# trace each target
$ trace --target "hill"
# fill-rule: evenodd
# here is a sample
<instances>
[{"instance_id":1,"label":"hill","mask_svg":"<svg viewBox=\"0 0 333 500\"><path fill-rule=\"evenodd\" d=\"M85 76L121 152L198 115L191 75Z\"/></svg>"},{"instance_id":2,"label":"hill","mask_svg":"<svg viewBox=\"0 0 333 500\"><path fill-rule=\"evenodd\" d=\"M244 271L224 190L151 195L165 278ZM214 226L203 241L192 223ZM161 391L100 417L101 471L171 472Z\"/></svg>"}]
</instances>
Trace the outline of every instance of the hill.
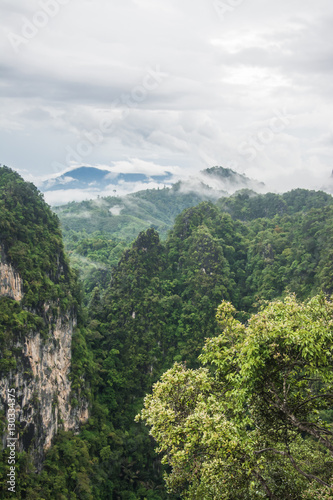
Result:
<instances>
[{"instance_id":1,"label":"hill","mask_svg":"<svg viewBox=\"0 0 333 500\"><path fill-rule=\"evenodd\" d=\"M96 281L106 284L110 279L111 267L116 265L123 251L135 238L140 232L148 228L154 228L159 234L163 241L174 224L176 216L185 209L192 207L203 201L211 201L234 218L244 221L267 217L272 218L277 215L289 215L315 208L321 208L332 204L332 196L326 193L299 189L280 195L271 193L260 195L249 189L240 190L230 197L216 198L217 191L207 188L200 193L184 192L182 184L178 183L170 188L147 190L132 194L122 198L109 197L77 203L73 202L54 209L61 221L65 245L74 267L80 271L85 284L85 290L90 293ZM219 175L230 176L228 170L218 169ZM214 178L217 172L211 168L212 174Z\"/></svg>"},{"instance_id":2,"label":"hill","mask_svg":"<svg viewBox=\"0 0 333 500\"><path fill-rule=\"evenodd\" d=\"M177 182L169 187L143 190L123 196L114 195L80 202L73 202L52 208L61 220L62 227L66 249L71 257L72 264L83 273L86 283L88 278L91 282L98 279L105 283L110 279L110 266L117 263L123 250L135 239L139 232L151 227L157 230L161 238L165 239L177 215L187 208L198 204L203 201L217 201L221 196L226 197L229 193L241 188L254 189L263 189L263 184L252 180L230 169L221 167L213 167L203 171L199 174L182 181ZM84 178L90 181L95 177L97 171L97 178L104 178L107 174L102 170L83 167L73 171L73 178L77 175L80 181ZM92 291L91 286L87 286L86 291ZM165 180L160 175L159 182Z\"/></svg>"}]
</instances>

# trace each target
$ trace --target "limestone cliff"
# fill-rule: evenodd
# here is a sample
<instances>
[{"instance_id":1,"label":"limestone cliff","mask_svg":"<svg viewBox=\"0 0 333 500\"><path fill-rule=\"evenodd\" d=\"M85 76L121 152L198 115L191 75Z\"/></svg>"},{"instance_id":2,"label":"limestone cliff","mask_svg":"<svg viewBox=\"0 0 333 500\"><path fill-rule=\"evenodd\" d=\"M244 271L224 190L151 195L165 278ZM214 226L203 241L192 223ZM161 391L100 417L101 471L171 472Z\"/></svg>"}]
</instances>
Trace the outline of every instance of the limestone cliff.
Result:
<instances>
[{"instance_id":1,"label":"limestone cliff","mask_svg":"<svg viewBox=\"0 0 333 500\"><path fill-rule=\"evenodd\" d=\"M7 389L15 389L17 446L19 450L29 450L34 458L37 469L41 468L43 455L59 429L78 431L80 423L88 418L88 403L80 394L72 392L72 339L77 323L77 314L80 309L80 297L76 277L71 268L64 251L59 221L35 186L24 181L17 173L6 167L0 167L0 424L4 424L7 408ZM74 380L80 379L83 386L84 372ZM5 445L7 436L3 435L2 440Z\"/></svg>"},{"instance_id":2,"label":"limestone cliff","mask_svg":"<svg viewBox=\"0 0 333 500\"><path fill-rule=\"evenodd\" d=\"M0 409L5 410L8 389L15 388L16 396L16 410L18 447L21 451L30 449L35 459L36 467L40 468L44 452L51 444L52 439L60 429L77 431L80 423L88 419L88 405L86 401L81 401L80 405L74 408L71 404L71 382L69 377L71 368L71 348L73 331L76 325L76 319L70 314L61 314L52 321L49 315L48 334L33 330L27 331L22 337L15 340L16 368L0 379ZM19 275L12 266L7 264L3 248L1 252L0 275L0 296L7 296L19 302L23 296L23 281ZM45 312L48 312L49 306L45 305ZM4 445L7 436L3 436Z\"/></svg>"},{"instance_id":3,"label":"limestone cliff","mask_svg":"<svg viewBox=\"0 0 333 500\"><path fill-rule=\"evenodd\" d=\"M0 296L7 296L19 301L22 299L22 280L18 273L14 270L12 266L6 262L5 252L2 246L0 246Z\"/></svg>"}]
</instances>

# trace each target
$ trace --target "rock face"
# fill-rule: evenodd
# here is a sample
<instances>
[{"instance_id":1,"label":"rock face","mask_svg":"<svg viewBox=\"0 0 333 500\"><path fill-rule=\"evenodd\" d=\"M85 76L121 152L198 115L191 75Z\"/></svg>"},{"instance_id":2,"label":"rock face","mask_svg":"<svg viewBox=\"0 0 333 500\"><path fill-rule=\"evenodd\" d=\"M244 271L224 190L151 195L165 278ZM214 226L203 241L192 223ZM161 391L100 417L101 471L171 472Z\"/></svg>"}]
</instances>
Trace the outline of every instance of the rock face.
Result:
<instances>
[{"instance_id":1,"label":"rock face","mask_svg":"<svg viewBox=\"0 0 333 500\"><path fill-rule=\"evenodd\" d=\"M88 419L88 405L86 401L81 401L77 407L72 406L71 382L69 377L71 366L71 348L73 331L76 325L76 319L70 314L59 314L58 318L52 318L47 326L49 331L47 335L37 331L27 331L24 337L16 339L15 347L17 367L0 380L0 409L6 410L7 393L10 388L15 388L18 449L32 452L37 469L41 468L44 452L51 444L52 439L60 429L77 431L80 423ZM17 301L21 300L23 296L23 282L17 272L7 263L3 248L1 252L0 275L0 296L6 296ZM3 440L3 446L8 436L4 435ZM45 314L50 307L45 304Z\"/></svg>"},{"instance_id":2,"label":"rock face","mask_svg":"<svg viewBox=\"0 0 333 500\"><path fill-rule=\"evenodd\" d=\"M3 247L0 247L0 296L7 296L19 301L22 299L23 294L22 290L23 284L22 280L10 264L7 264L5 254Z\"/></svg>"}]
</instances>

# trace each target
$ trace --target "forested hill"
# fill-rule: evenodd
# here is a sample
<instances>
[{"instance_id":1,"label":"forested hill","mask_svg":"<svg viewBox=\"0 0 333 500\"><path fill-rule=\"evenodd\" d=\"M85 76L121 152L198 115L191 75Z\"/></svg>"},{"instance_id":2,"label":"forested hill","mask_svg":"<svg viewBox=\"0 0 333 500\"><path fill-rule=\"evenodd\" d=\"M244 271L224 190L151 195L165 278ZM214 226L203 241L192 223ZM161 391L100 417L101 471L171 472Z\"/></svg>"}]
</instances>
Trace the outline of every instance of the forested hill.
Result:
<instances>
[{"instance_id":1,"label":"forested hill","mask_svg":"<svg viewBox=\"0 0 333 500\"><path fill-rule=\"evenodd\" d=\"M272 219L276 216L290 216L300 213L305 213L312 209L320 209L333 204L333 197L327 193L297 189L280 195L271 193L261 195L247 189L240 190L232 196L214 200L214 196L209 197L209 191L203 191L201 195L194 192L184 193L178 184L172 188L145 190L123 198L114 197L69 204L56 209L62 224L65 246L70 255L72 264L81 272L86 292L91 293L95 283L100 282L104 288L110 279L112 267L116 265L120 258L124 249L128 247L139 232L152 227L158 232L161 240L165 240L178 215L185 209L195 206L203 201L212 201L223 212L230 214L233 220L245 222L260 218Z\"/></svg>"},{"instance_id":2,"label":"forested hill","mask_svg":"<svg viewBox=\"0 0 333 500\"><path fill-rule=\"evenodd\" d=\"M56 298L69 305L77 299L73 298L76 280L69 266L67 256L65 255L58 218L44 201L42 195L33 184L27 183L16 173L6 167L0 167L0 245L8 263L12 265L21 276L23 280L23 292L22 306L40 311L46 301Z\"/></svg>"},{"instance_id":3,"label":"forested hill","mask_svg":"<svg viewBox=\"0 0 333 500\"><path fill-rule=\"evenodd\" d=\"M249 221L258 218L271 218L278 215L292 215L298 212L304 213L315 208L319 209L333 204L333 199L331 195L321 191L311 191L303 189L295 189L280 195L272 193L268 193L263 195L255 193L252 191L244 189L235 193L234 195L228 198L222 198L216 203L221 209L230 213L233 218L245 221Z\"/></svg>"},{"instance_id":4,"label":"forested hill","mask_svg":"<svg viewBox=\"0 0 333 500\"><path fill-rule=\"evenodd\" d=\"M75 328L77 324L82 327L80 316L80 289L76 274L71 268L64 250L58 218L45 203L42 196L33 184L27 183L16 173L6 167L0 167L0 174L0 418L1 442L5 444L0 465L0 496L5 499L8 450L5 443L10 434L16 441L16 473L24 462L29 461L32 470L40 470L47 450L58 431L63 428L74 429L88 418L87 390L82 389L85 375L79 370L72 371L76 358L76 348L80 343L80 328ZM8 434L8 408L12 409L12 425ZM8 407L8 394L13 395L12 404ZM20 495L21 487L18 483L16 492Z\"/></svg>"},{"instance_id":5,"label":"forested hill","mask_svg":"<svg viewBox=\"0 0 333 500\"><path fill-rule=\"evenodd\" d=\"M105 285L110 279L111 266L116 265L120 258L124 249L128 247L141 231L153 226L159 233L161 238L165 239L168 231L172 226L176 216L186 208L196 205L204 200L216 200L216 194L206 186L202 193L194 192L184 192L179 183L170 188L146 190L123 197L107 197L78 203L74 202L54 208L61 222L66 250L70 254L72 264L80 271L85 283L86 291L91 292L94 282L101 282Z\"/></svg>"},{"instance_id":6,"label":"forested hill","mask_svg":"<svg viewBox=\"0 0 333 500\"><path fill-rule=\"evenodd\" d=\"M80 341L76 346L75 362L72 367L72 375L79 384L78 374L85 373L91 392L90 418L77 435L70 432L60 432L49 451L41 474L32 477L27 464L21 466L22 488L17 498L123 500L148 499L152 500L175 499L180 496L167 493L163 482L163 467L154 450L154 444L144 424L134 422L134 417L142 408L144 395L151 391L152 385L176 361L191 369L198 367L198 358L206 338L215 337L222 331L215 317L217 308L223 299L230 301L238 311L237 319L245 323L252 312L256 312L264 301L283 297L287 292L295 292L302 301L320 291L330 294L333 290L333 198L321 192L298 190L283 195L256 195L248 190L220 200L215 204L208 200L187 208L176 217L174 225L166 238L162 239L154 227L146 228L121 255L118 263L112 268L109 261L114 247L107 234L90 234L85 256L103 264L106 268L85 278L87 308L82 312L86 327L81 329ZM302 497L283 480L283 469L268 471L285 486L283 497L298 500ZM259 494L250 498L269 498L256 482Z\"/></svg>"},{"instance_id":7,"label":"forested hill","mask_svg":"<svg viewBox=\"0 0 333 500\"><path fill-rule=\"evenodd\" d=\"M200 174L178 182L169 187L163 187L156 189L148 189L123 196L112 196L79 202L73 202L53 208L61 220L66 249L71 255L72 264L86 274L93 274L93 280L103 279L103 273L97 270L117 263L123 250L135 239L139 232L151 227L157 230L161 239L165 239L175 220L176 216L185 209L198 204L203 201L211 201L216 202L221 196L227 197L229 192L233 192L237 189L246 188L263 190L264 184L250 179L228 168L218 167L213 167L200 172ZM251 190L246 192L254 194Z\"/></svg>"}]
</instances>

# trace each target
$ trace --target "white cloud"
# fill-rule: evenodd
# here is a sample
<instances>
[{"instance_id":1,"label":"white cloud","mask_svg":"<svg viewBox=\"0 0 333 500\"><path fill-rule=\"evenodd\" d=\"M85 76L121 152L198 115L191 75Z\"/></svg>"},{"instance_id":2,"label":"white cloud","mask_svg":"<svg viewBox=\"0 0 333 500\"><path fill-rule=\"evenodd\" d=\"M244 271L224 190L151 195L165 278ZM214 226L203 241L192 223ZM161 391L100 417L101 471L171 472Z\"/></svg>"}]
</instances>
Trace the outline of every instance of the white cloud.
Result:
<instances>
[{"instance_id":1,"label":"white cloud","mask_svg":"<svg viewBox=\"0 0 333 500\"><path fill-rule=\"evenodd\" d=\"M121 214L121 212L124 208L125 207L120 205L116 205L110 208L109 209L110 213L115 216L117 216Z\"/></svg>"},{"instance_id":2,"label":"white cloud","mask_svg":"<svg viewBox=\"0 0 333 500\"><path fill-rule=\"evenodd\" d=\"M119 173L142 173L148 176L155 175L163 175L167 172L174 174L179 173L182 171L177 167L170 165L161 165L155 162L150 161L146 161L138 158L130 158L127 160L113 162L113 165L108 169L112 172L107 176L111 179L115 177Z\"/></svg>"},{"instance_id":3,"label":"white cloud","mask_svg":"<svg viewBox=\"0 0 333 500\"><path fill-rule=\"evenodd\" d=\"M150 171L160 172L162 167L173 173L196 171L214 165L232 163L239 172L246 172L266 181L277 176L287 176L280 183L288 187L307 178L309 183L315 182L317 175L329 176L331 171L330 146L319 142L332 131L332 99L333 45L332 32L333 4L327 0L309 3L301 0L273 2L261 0L245 0L221 19L214 7L214 1L191 0L122 0L70 0L59 5L58 13L43 16L49 0L15 1L3 0L0 33L0 104L2 112L0 118L1 162L18 169L27 170L26 176L47 176L68 170L72 165L67 151L78 151L83 141L93 141L88 155L82 157L82 165L105 165L113 172L120 167L123 172ZM274 110L284 108L293 118L289 126L274 138L252 162L239 155L239 145L261 129L271 118ZM112 127L104 131L98 144L94 143L94 134L105 120L112 121ZM12 33L24 39L14 50ZM153 70L162 75L156 82L147 76ZM302 169L310 175L299 176ZM25 38L30 28L31 38Z\"/></svg>"},{"instance_id":4,"label":"white cloud","mask_svg":"<svg viewBox=\"0 0 333 500\"><path fill-rule=\"evenodd\" d=\"M103 190L92 189L59 189L55 191L48 191L44 193L44 198L47 203L52 206L59 206L67 203L71 201L75 201L80 202L86 200L95 199L99 197L115 196L119 198L128 194L148 189L156 189L161 188L161 184L156 182L150 182L146 183L140 182L123 182L116 186L112 185Z\"/></svg>"}]
</instances>

